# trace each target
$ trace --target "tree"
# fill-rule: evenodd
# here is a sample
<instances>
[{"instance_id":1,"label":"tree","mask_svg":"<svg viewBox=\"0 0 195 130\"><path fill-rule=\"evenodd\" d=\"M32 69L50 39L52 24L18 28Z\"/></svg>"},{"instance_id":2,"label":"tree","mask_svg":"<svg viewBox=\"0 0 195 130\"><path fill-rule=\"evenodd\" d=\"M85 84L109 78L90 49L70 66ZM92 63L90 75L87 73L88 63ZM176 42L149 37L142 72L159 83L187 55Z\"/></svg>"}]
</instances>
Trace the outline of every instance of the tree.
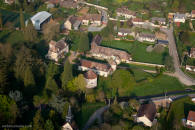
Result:
<instances>
[{"instance_id":1,"label":"tree","mask_svg":"<svg viewBox=\"0 0 195 130\"><path fill-rule=\"evenodd\" d=\"M135 99L130 99L129 102L129 106L136 110L138 110L140 106L140 103Z\"/></svg>"},{"instance_id":2,"label":"tree","mask_svg":"<svg viewBox=\"0 0 195 130\"><path fill-rule=\"evenodd\" d=\"M65 120L68 113L69 105L68 101L67 103L66 101L63 107L62 118L64 120Z\"/></svg>"},{"instance_id":3,"label":"tree","mask_svg":"<svg viewBox=\"0 0 195 130\"><path fill-rule=\"evenodd\" d=\"M8 84L7 72L6 71L5 67L0 66L0 94L2 94L6 92L7 90L7 88L6 88Z\"/></svg>"},{"instance_id":4,"label":"tree","mask_svg":"<svg viewBox=\"0 0 195 130\"><path fill-rule=\"evenodd\" d=\"M24 85L25 87L30 86L35 86L35 82L33 73L32 72L32 68L31 70L30 66L28 66L25 71L24 80Z\"/></svg>"},{"instance_id":5,"label":"tree","mask_svg":"<svg viewBox=\"0 0 195 130\"><path fill-rule=\"evenodd\" d=\"M80 91L84 92L86 89L86 82L83 75L81 74L79 74L78 77L75 78L74 82L75 86L77 86Z\"/></svg>"},{"instance_id":6,"label":"tree","mask_svg":"<svg viewBox=\"0 0 195 130\"><path fill-rule=\"evenodd\" d=\"M20 26L23 31L24 31L25 27L24 18L23 12L21 7L20 9Z\"/></svg>"},{"instance_id":7,"label":"tree","mask_svg":"<svg viewBox=\"0 0 195 130\"><path fill-rule=\"evenodd\" d=\"M58 86L55 80L56 79L51 78L53 77L48 77L46 83L44 91L46 91L47 97L51 97L52 94L55 94L56 95L58 88Z\"/></svg>"},{"instance_id":8,"label":"tree","mask_svg":"<svg viewBox=\"0 0 195 130\"><path fill-rule=\"evenodd\" d=\"M89 39L87 35L85 33L81 33L79 38L78 49L79 51L84 52L89 50Z\"/></svg>"},{"instance_id":9,"label":"tree","mask_svg":"<svg viewBox=\"0 0 195 130\"><path fill-rule=\"evenodd\" d=\"M60 31L60 24L51 19L49 22L43 25L43 31L44 39L47 41L49 41L57 37L57 33L58 35Z\"/></svg>"},{"instance_id":10,"label":"tree","mask_svg":"<svg viewBox=\"0 0 195 130\"><path fill-rule=\"evenodd\" d=\"M33 130L44 130L44 125L43 127L44 121L42 117L41 112L42 111L38 110L35 115L33 119Z\"/></svg>"},{"instance_id":11,"label":"tree","mask_svg":"<svg viewBox=\"0 0 195 130\"><path fill-rule=\"evenodd\" d=\"M44 127L45 130L54 130L54 126L52 121L48 119L48 121L47 119Z\"/></svg>"},{"instance_id":12,"label":"tree","mask_svg":"<svg viewBox=\"0 0 195 130\"><path fill-rule=\"evenodd\" d=\"M24 36L25 40L31 42L36 41L37 37L37 32L34 27L31 20L29 20L27 26L24 30Z\"/></svg>"},{"instance_id":13,"label":"tree","mask_svg":"<svg viewBox=\"0 0 195 130\"><path fill-rule=\"evenodd\" d=\"M0 30L4 29L3 28L3 24L2 15L0 12Z\"/></svg>"},{"instance_id":14,"label":"tree","mask_svg":"<svg viewBox=\"0 0 195 130\"><path fill-rule=\"evenodd\" d=\"M50 62L47 69L46 78L52 77L50 78L52 78L59 73L59 69L58 65L54 64L52 61L51 64Z\"/></svg>"},{"instance_id":15,"label":"tree","mask_svg":"<svg viewBox=\"0 0 195 130\"><path fill-rule=\"evenodd\" d=\"M169 71L175 72L173 71L175 71L174 67L173 58L172 57L168 55L168 56L165 57L165 68Z\"/></svg>"},{"instance_id":16,"label":"tree","mask_svg":"<svg viewBox=\"0 0 195 130\"><path fill-rule=\"evenodd\" d=\"M18 114L18 109L16 104L15 101L5 95L0 95L0 120L1 124L8 124L6 123L14 124L17 116Z\"/></svg>"},{"instance_id":17,"label":"tree","mask_svg":"<svg viewBox=\"0 0 195 130\"><path fill-rule=\"evenodd\" d=\"M65 91L66 89L66 87L69 81L73 78L72 71L72 65L70 63L68 57L65 61L64 68L64 70L62 74L61 75L62 87Z\"/></svg>"}]
</instances>

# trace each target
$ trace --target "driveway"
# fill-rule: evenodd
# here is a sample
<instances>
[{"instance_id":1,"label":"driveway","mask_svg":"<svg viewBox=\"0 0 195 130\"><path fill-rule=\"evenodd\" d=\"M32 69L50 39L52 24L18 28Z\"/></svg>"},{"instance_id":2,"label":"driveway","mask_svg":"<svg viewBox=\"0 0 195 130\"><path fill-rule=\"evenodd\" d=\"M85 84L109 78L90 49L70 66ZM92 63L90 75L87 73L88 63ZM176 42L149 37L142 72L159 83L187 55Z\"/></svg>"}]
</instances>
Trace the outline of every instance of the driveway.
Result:
<instances>
[{"instance_id":1,"label":"driveway","mask_svg":"<svg viewBox=\"0 0 195 130\"><path fill-rule=\"evenodd\" d=\"M103 107L102 107L95 111L91 117L90 117L85 126L83 129L83 130L87 130L94 122L94 120L95 122L97 118L99 125L102 121L102 117L103 111L104 113L107 109L108 111L109 106L105 106Z\"/></svg>"},{"instance_id":2,"label":"driveway","mask_svg":"<svg viewBox=\"0 0 195 130\"><path fill-rule=\"evenodd\" d=\"M177 77L180 81L181 82L186 85L189 86L191 85L195 85L195 80L188 76L184 74L184 73L180 68L180 64L178 55L175 41L173 33L173 27L169 28L171 29L160 29L167 34L169 42L169 53L171 57L172 55L174 64L175 72L174 74L176 78Z\"/></svg>"}]
</instances>

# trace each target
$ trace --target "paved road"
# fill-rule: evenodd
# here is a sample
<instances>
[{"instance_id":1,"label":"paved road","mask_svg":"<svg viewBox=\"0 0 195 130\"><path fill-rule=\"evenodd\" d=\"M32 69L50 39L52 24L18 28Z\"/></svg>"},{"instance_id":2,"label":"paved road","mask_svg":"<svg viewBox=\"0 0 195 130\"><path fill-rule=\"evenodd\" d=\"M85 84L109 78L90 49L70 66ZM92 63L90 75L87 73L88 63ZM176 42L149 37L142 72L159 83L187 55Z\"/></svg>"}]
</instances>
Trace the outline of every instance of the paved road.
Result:
<instances>
[{"instance_id":1,"label":"paved road","mask_svg":"<svg viewBox=\"0 0 195 130\"><path fill-rule=\"evenodd\" d=\"M102 122L102 118L101 117L104 111L105 112L107 109L108 111L109 106L106 106L102 107L95 111L91 117L90 117L85 126L83 129L83 130L87 130L94 122L97 118L98 120L98 122L101 123Z\"/></svg>"},{"instance_id":2,"label":"paved road","mask_svg":"<svg viewBox=\"0 0 195 130\"><path fill-rule=\"evenodd\" d=\"M173 27L169 28L171 29L160 29L163 31L167 34L169 42L169 53L171 57L172 55L175 69L175 74L174 72L175 77L177 77L180 81L181 82L186 85L188 86L193 85L195 85L195 80L188 76L184 74L184 73L180 68L180 64L177 51L176 45L173 33Z\"/></svg>"}]
</instances>

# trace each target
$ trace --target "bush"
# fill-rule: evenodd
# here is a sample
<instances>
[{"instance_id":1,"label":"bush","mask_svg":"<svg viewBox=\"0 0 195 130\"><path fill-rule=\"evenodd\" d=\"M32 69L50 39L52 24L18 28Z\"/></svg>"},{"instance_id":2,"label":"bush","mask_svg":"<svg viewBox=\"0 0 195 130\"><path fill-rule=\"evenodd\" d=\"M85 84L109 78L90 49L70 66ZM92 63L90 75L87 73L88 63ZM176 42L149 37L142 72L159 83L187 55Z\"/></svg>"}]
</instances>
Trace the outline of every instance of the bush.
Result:
<instances>
[{"instance_id":1,"label":"bush","mask_svg":"<svg viewBox=\"0 0 195 130\"><path fill-rule=\"evenodd\" d=\"M86 101L92 103L96 101L95 96L92 94L88 94L90 95L86 95Z\"/></svg>"}]
</instances>

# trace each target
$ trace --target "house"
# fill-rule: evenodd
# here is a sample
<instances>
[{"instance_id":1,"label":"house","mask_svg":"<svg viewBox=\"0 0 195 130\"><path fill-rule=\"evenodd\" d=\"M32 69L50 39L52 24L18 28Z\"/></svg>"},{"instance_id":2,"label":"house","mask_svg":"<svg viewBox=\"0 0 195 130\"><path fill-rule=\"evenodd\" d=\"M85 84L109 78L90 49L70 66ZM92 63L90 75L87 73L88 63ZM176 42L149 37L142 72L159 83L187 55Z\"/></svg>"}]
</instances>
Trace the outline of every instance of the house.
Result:
<instances>
[{"instance_id":1,"label":"house","mask_svg":"<svg viewBox=\"0 0 195 130\"><path fill-rule=\"evenodd\" d=\"M185 23L186 16L184 15L186 14L175 13L173 20L174 22L179 23Z\"/></svg>"},{"instance_id":2,"label":"house","mask_svg":"<svg viewBox=\"0 0 195 130\"><path fill-rule=\"evenodd\" d=\"M97 85L97 77L96 73L91 70L87 71L84 75L84 76L86 83L86 88L95 88Z\"/></svg>"},{"instance_id":3,"label":"house","mask_svg":"<svg viewBox=\"0 0 195 130\"><path fill-rule=\"evenodd\" d=\"M49 0L44 3L47 5L47 8L53 8L60 3L60 0Z\"/></svg>"},{"instance_id":4,"label":"house","mask_svg":"<svg viewBox=\"0 0 195 130\"><path fill-rule=\"evenodd\" d=\"M110 65L105 63L101 63L93 61L87 60L81 60L80 63L79 67L78 65L78 70L85 71L87 71L91 70L95 72L97 74L101 76L106 77L113 72L113 71Z\"/></svg>"},{"instance_id":5,"label":"house","mask_svg":"<svg viewBox=\"0 0 195 130\"><path fill-rule=\"evenodd\" d=\"M195 73L195 66L186 65L185 69L189 71L194 71Z\"/></svg>"},{"instance_id":6,"label":"house","mask_svg":"<svg viewBox=\"0 0 195 130\"><path fill-rule=\"evenodd\" d=\"M79 6L77 2L73 0L63 0L61 1L60 2L60 6L65 8L74 9L79 8Z\"/></svg>"},{"instance_id":7,"label":"house","mask_svg":"<svg viewBox=\"0 0 195 130\"><path fill-rule=\"evenodd\" d=\"M166 18L153 17L151 20L152 23L154 24L158 23L157 24L161 25L165 25L166 23Z\"/></svg>"},{"instance_id":8,"label":"house","mask_svg":"<svg viewBox=\"0 0 195 130\"><path fill-rule=\"evenodd\" d=\"M191 13L191 17L194 18L195 18L195 10L192 10Z\"/></svg>"},{"instance_id":9,"label":"house","mask_svg":"<svg viewBox=\"0 0 195 130\"><path fill-rule=\"evenodd\" d=\"M102 16L99 14L86 14L88 15L84 15L82 18L82 24L85 25L93 24L99 26L101 25Z\"/></svg>"},{"instance_id":10,"label":"house","mask_svg":"<svg viewBox=\"0 0 195 130\"><path fill-rule=\"evenodd\" d=\"M137 40L141 42L146 41L151 42L155 42L155 35L154 34L146 33L138 33L137 36Z\"/></svg>"},{"instance_id":11,"label":"house","mask_svg":"<svg viewBox=\"0 0 195 130\"><path fill-rule=\"evenodd\" d=\"M133 24L136 25L143 25L144 23L144 21L142 19L138 18L133 18L132 21Z\"/></svg>"},{"instance_id":12,"label":"house","mask_svg":"<svg viewBox=\"0 0 195 130\"><path fill-rule=\"evenodd\" d=\"M67 123L62 126L62 130L73 130L72 125L71 127L70 123Z\"/></svg>"},{"instance_id":13,"label":"house","mask_svg":"<svg viewBox=\"0 0 195 130\"><path fill-rule=\"evenodd\" d=\"M137 115L137 121L138 123L142 123L147 126L151 127L154 123L154 121L156 114L157 111L154 103L151 103L147 104L142 104L139 109Z\"/></svg>"},{"instance_id":14,"label":"house","mask_svg":"<svg viewBox=\"0 0 195 130\"><path fill-rule=\"evenodd\" d=\"M36 30L41 30L41 29L43 25L44 24L50 21L50 19L52 16L53 15L45 11L42 11L37 13L32 17L29 19L33 22L32 23ZM28 22L29 21L26 21L26 26Z\"/></svg>"},{"instance_id":15,"label":"house","mask_svg":"<svg viewBox=\"0 0 195 130\"><path fill-rule=\"evenodd\" d=\"M186 125L191 127L195 127L195 111L189 111L187 119Z\"/></svg>"},{"instance_id":16,"label":"house","mask_svg":"<svg viewBox=\"0 0 195 130\"><path fill-rule=\"evenodd\" d=\"M64 29L65 28L69 30L73 30L71 29L78 30L81 24L81 20L77 17L75 16L72 16L68 17L69 18L65 21L64 25Z\"/></svg>"},{"instance_id":17,"label":"house","mask_svg":"<svg viewBox=\"0 0 195 130\"><path fill-rule=\"evenodd\" d=\"M164 46L168 46L169 42L166 40L157 40L157 44L163 45Z\"/></svg>"},{"instance_id":18,"label":"house","mask_svg":"<svg viewBox=\"0 0 195 130\"><path fill-rule=\"evenodd\" d=\"M118 8L116 11L118 17L122 17L121 16L125 17L125 19L135 18L136 17L136 13L135 12L130 10L126 7L121 7L123 8Z\"/></svg>"},{"instance_id":19,"label":"house","mask_svg":"<svg viewBox=\"0 0 195 130\"><path fill-rule=\"evenodd\" d=\"M4 2L10 5L14 3L16 1L14 0L5 0Z\"/></svg>"},{"instance_id":20,"label":"house","mask_svg":"<svg viewBox=\"0 0 195 130\"><path fill-rule=\"evenodd\" d=\"M155 35L156 39L161 40L167 40L167 35L164 33L160 32L156 32Z\"/></svg>"},{"instance_id":21,"label":"house","mask_svg":"<svg viewBox=\"0 0 195 130\"><path fill-rule=\"evenodd\" d=\"M69 45L65 42L65 38L63 38L57 42L52 40L49 42L49 50L47 55L46 56L47 58L52 60L57 61L61 58L63 58L65 54L69 52Z\"/></svg>"},{"instance_id":22,"label":"house","mask_svg":"<svg viewBox=\"0 0 195 130\"><path fill-rule=\"evenodd\" d=\"M195 58L195 48L191 48L190 51L189 57L191 58Z\"/></svg>"},{"instance_id":23,"label":"house","mask_svg":"<svg viewBox=\"0 0 195 130\"><path fill-rule=\"evenodd\" d=\"M124 51L111 48L100 46L101 40L102 42L102 37L100 35L96 35L93 40L91 44L91 48L90 52L92 55L93 56L109 60L114 60L118 65L120 62L124 62L129 63L132 59L131 55Z\"/></svg>"},{"instance_id":24,"label":"house","mask_svg":"<svg viewBox=\"0 0 195 130\"><path fill-rule=\"evenodd\" d=\"M131 29L125 28L119 28L118 31L118 36L123 36L121 37L129 35L134 36L135 36L135 33L130 30Z\"/></svg>"}]
</instances>

